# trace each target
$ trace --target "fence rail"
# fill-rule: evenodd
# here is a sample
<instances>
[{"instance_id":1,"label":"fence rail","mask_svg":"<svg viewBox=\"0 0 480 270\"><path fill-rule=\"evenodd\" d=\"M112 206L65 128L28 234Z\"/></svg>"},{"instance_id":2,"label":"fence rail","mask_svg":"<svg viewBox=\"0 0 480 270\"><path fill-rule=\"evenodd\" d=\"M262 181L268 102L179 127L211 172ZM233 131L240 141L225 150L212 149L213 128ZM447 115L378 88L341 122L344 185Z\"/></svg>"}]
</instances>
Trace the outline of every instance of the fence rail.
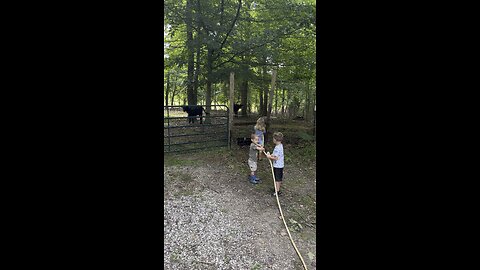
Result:
<instances>
[{"instance_id":1,"label":"fence rail","mask_svg":"<svg viewBox=\"0 0 480 270\"><path fill-rule=\"evenodd\" d=\"M202 113L203 124L195 123L185 125L189 119L196 119L201 117L199 115L189 116L183 110L183 106L164 106L164 148L164 153L189 151L203 149L229 146L229 108L225 105L212 105L210 106L200 105L195 106L202 106L209 114ZM197 147L199 143L203 146Z\"/></svg>"}]
</instances>

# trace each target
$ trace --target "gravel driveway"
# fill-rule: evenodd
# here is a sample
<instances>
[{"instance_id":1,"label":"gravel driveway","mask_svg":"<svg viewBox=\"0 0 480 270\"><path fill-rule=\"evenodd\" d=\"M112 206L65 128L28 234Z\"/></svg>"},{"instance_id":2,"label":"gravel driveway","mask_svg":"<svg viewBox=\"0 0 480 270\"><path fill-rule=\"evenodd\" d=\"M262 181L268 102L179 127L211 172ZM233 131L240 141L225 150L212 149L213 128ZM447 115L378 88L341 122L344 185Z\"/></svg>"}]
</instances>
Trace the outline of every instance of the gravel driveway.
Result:
<instances>
[{"instance_id":1,"label":"gravel driveway","mask_svg":"<svg viewBox=\"0 0 480 270\"><path fill-rule=\"evenodd\" d=\"M304 269L287 235L277 207L275 198L260 192L246 180L246 176L218 166L170 166L164 168L165 195L164 208L164 269L276 269L280 270L297 269ZM309 269L315 269L316 261L304 253L307 249L315 254L315 239L303 240L292 232L295 241L300 250Z\"/></svg>"}]
</instances>

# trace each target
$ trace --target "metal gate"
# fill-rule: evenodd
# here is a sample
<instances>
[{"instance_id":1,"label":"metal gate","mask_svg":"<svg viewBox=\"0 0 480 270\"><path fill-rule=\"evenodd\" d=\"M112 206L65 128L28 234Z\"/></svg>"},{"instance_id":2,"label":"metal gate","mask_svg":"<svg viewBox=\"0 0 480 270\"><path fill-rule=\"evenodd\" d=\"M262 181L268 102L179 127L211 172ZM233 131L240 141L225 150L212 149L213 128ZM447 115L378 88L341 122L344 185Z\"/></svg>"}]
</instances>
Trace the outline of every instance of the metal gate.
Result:
<instances>
[{"instance_id":1,"label":"metal gate","mask_svg":"<svg viewBox=\"0 0 480 270\"><path fill-rule=\"evenodd\" d=\"M211 105L208 116L202 109L202 124L200 124L200 118L198 115L194 116L189 116L183 109L184 106L164 106L164 153L171 152L180 152L201 149L222 147L229 146L229 108L225 105ZM203 105L195 105L201 106L206 110L207 106Z\"/></svg>"}]
</instances>

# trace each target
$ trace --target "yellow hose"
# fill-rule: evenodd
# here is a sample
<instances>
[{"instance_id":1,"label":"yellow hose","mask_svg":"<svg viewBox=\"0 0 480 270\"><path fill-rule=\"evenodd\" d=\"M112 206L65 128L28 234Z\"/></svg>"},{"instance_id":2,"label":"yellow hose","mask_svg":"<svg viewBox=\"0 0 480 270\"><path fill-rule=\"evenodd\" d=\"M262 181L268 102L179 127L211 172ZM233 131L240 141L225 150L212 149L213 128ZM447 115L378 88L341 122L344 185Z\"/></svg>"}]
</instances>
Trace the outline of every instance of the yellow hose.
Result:
<instances>
[{"instance_id":1,"label":"yellow hose","mask_svg":"<svg viewBox=\"0 0 480 270\"><path fill-rule=\"evenodd\" d=\"M289 230L284 217L279 200L275 184L275 178L272 161L268 158L267 158L269 161L271 166L272 174L274 182L273 181L274 185L275 194L277 201L278 207L280 211L283 222L287 231L292 244L295 250L302 262L303 266L305 270L308 270L306 265L303 259L294 242L292 238ZM267 155L265 151L262 152L266 155Z\"/></svg>"}]
</instances>

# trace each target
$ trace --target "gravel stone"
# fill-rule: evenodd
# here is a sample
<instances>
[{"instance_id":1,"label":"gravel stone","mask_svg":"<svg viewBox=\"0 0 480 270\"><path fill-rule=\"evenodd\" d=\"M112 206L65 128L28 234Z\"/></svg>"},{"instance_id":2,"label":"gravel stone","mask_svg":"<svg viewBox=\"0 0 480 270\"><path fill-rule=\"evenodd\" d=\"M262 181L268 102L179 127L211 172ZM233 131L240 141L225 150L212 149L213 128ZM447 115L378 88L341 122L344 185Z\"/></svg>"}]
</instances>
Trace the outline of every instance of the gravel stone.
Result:
<instances>
[{"instance_id":1,"label":"gravel stone","mask_svg":"<svg viewBox=\"0 0 480 270\"><path fill-rule=\"evenodd\" d=\"M277 218L279 213L274 204L268 204L257 198L244 195L249 191L233 188L227 181L236 181L248 187L247 181L241 176L233 180L222 179L218 177L213 185L204 179L210 179L208 168L183 168L167 167L164 173L166 183L164 192L165 196L164 205L164 269L180 270L193 269L251 269L257 264L263 269L286 270L295 268L299 261L288 237L281 237L278 232L284 229L283 223ZM189 173L193 182L184 184L183 191L190 190L194 193L187 195L176 194L179 190L175 178L178 173ZM267 193L264 198L265 202L272 199Z\"/></svg>"}]
</instances>

